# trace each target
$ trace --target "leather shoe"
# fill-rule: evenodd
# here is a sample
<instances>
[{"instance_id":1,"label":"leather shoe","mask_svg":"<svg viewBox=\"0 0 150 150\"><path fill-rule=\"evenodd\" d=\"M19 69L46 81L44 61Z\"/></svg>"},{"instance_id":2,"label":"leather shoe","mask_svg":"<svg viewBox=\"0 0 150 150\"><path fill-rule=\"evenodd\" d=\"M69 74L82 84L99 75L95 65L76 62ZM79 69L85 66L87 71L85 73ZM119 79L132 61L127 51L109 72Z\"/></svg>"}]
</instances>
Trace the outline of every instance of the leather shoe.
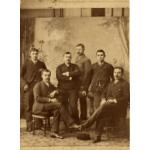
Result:
<instances>
[{"instance_id":1,"label":"leather shoe","mask_svg":"<svg viewBox=\"0 0 150 150\"><path fill-rule=\"evenodd\" d=\"M27 124L27 129L26 130L27 132L31 132L32 130L32 124L33 123L29 122Z\"/></svg>"},{"instance_id":2,"label":"leather shoe","mask_svg":"<svg viewBox=\"0 0 150 150\"><path fill-rule=\"evenodd\" d=\"M51 133L50 137L51 136L53 138L65 139L63 138L65 137L58 135L60 134L55 133Z\"/></svg>"},{"instance_id":3,"label":"leather shoe","mask_svg":"<svg viewBox=\"0 0 150 150\"><path fill-rule=\"evenodd\" d=\"M29 127L25 130L28 132L32 132L32 127Z\"/></svg>"},{"instance_id":4,"label":"leather shoe","mask_svg":"<svg viewBox=\"0 0 150 150\"><path fill-rule=\"evenodd\" d=\"M97 136L93 139L93 143L96 143L101 142L101 136Z\"/></svg>"},{"instance_id":5,"label":"leather shoe","mask_svg":"<svg viewBox=\"0 0 150 150\"><path fill-rule=\"evenodd\" d=\"M80 126L81 125L73 124L68 128L70 129L74 129L79 130Z\"/></svg>"}]
</instances>

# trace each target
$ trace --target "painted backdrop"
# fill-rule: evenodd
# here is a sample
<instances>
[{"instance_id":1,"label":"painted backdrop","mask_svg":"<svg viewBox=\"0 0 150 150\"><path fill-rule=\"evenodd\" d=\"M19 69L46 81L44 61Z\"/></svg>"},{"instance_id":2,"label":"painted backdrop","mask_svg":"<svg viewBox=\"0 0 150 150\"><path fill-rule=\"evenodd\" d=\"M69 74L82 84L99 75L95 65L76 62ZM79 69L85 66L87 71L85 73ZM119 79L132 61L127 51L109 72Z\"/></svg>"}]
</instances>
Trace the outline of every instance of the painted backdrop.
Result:
<instances>
[{"instance_id":1,"label":"painted backdrop","mask_svg":"<svg viewBox=\"0 0 150 150\"><path fill-rule=\"evenodd\" d=\"M36 18L35 23L35 39L34 44L41 49L40 55L40 59L44 60L47 66L52 72L52 77L51 79L54 84L58 84L57 83L55 72L58 65L62 63L63 57L63 53L66 51L71 51L74 57L75 55L75 51L74 49L76 44L80 43L84 44L86 49L85 53L91 60L93 64L96 60L95 54L97 49L104 49L106 52L106 60L110 63L115 66L120 65L126 70L125 77L129 80L129 63L128 28L128 18L118 18L114 17L110 18L104 17L89 17L81 18L75 17L73 18ZM122 19L126 21L122 23Z\"/></svg>"}]
</instances>

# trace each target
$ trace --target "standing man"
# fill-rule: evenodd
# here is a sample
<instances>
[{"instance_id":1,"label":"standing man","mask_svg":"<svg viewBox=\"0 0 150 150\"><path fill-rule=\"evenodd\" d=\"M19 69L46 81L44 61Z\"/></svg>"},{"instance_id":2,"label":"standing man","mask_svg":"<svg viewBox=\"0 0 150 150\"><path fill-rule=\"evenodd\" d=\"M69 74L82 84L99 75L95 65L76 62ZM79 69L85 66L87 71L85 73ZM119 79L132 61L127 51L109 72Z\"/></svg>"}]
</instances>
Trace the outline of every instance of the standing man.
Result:
<instances>
[{"instance_id":1,"label":"standing man","mask_svg":"<svg viewBox=\"0 0 150 150\"><path fill-rule=\"evenodd\" d=\"M34 101L33 92L33 88L36 83L41 80L41 71L42 69L46 69L46 67L44 63L38 60L38 49L37 49L33 47L30 50L30 59L25 62L21 70L21 83L23 87L24 91L25 101L25 112L27 127L27 131L30 132L32 131L32 106Z\"/></svg>"},{"instance_id":2,"label":"standing man","mask_svg":"<svg viewBox=\"0 0 150 150\"><path fill-rule=\"evenodd\" d=\"M53 129L53 133L51 133L52 138L53 137L62 139L63 137L59 135L59 126L60 118L61 116L63 120L67 126L68 127L73 129L77 129L78 127L74 122L72 118L70 116L66 109L65 109L63 105L62 105L57 101L57 97L59 93L59 91L51 84L50 79L51 73L49 70L45 69L42 72L42 81L38 82L34 87L33 90L34 94L34 98L35 100L33 106L33 112L34 114L51 113L53 112L54 114Z\"/></svg>"},{"instance_id":3,"label":"standing man","mask_svg":"<svg viewBox=\"0 0 150 150\"><path fill-rule=\"evenodd\" d=\"M122 67L115 67L114 70L114 81L111 82L105 90L102 95L102 102L100 106L98 106L98 107L92 115L85 123L81 125L81 129L84 129L89 127L95 122L96 122L95 135L93 143L94 141L94 143L102 141L101 140L101 136L103 129L105 121L105 118L110 117L112 117L116 119L121 117L125 118L128 104L130 98L130 94L129 83L123 79L123 75L124 71Z\"/></svg>"},{"instance_id":4,"label":"standing man","mask_svg":"<svg viewBox=\"0 0 150 150\"><path fill-rule=\"evenodd\" d=\"M75 59L75 64L78 65L79 68L81 72L80 81L79 97L80 107L80 121L86 120L87 118L87 105L86 98L88 89L90 82L90 78L89 74L90 76L91 66L91 62L89 58L88 59L84 53L85 49L85 47L82 43L76 45L76 51L77 57Z\"/></svg>"},{"instance_id":5,"label":"standing man","mask_svg":"<svg viewBox=\"0 0 150 150\"><path fill-rule=\"evenodd\" d=\"M113 66L110 64L106 62L105 63L105 58L106 56L105 51L101 49L102 50L97 50L96 54L97 60L97 62L92 65L92 69L91 74L92 78L91 83L89 89L89 93L93 93L90 95L93 95L94 100L94 104L91 107L93 106L95 108L89 108L93 110L93 111L98 107L99 107L101 100L101 95L103 91L109 83L113 78Z\"/></svg>"},{"instance_id":6,"label":"standing man","mask_svg":"<svg viewBox=\"0 0 150 150\"><path fill-rule=\"evenodd\" d=\"M60 98L61 103L65 106L66 109L70 109L69 110L71 116L76 122L77 123L79 122L79 118L78 114L77 103L78 96L79 82L80 71L77 65L71 63L71 59L72 57L70 52L65 52L64 57L64 63L58 66L56 70L56 75L58 82L58 87L62 92L62 96Z\"/></svg>"}]
</instances>

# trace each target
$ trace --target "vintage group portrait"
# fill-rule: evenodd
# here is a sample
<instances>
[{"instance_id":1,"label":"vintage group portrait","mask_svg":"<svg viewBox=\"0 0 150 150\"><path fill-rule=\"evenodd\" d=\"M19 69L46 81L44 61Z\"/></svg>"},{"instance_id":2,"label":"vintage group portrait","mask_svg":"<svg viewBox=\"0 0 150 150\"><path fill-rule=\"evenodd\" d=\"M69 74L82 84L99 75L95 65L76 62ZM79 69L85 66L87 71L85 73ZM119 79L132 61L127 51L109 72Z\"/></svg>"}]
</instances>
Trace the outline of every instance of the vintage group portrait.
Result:
<instances>
[{"instance_id":1,"label":"vintage group portrait","mask_svg":"<svg viewBox=\"0 0 150 150\"><path fill-rule=\"evenodd\" d=\"M32 148L39 149L48 149L53 147L61 149L68 147L73 148L77 146L81 148L94 146L98 149L110 150L129 150L130 144L130 67L129 29L130 22L129 11L129 0L21 0L20 3L20 145L21 149L31 150Z\"/></svg>"}]
</instances>

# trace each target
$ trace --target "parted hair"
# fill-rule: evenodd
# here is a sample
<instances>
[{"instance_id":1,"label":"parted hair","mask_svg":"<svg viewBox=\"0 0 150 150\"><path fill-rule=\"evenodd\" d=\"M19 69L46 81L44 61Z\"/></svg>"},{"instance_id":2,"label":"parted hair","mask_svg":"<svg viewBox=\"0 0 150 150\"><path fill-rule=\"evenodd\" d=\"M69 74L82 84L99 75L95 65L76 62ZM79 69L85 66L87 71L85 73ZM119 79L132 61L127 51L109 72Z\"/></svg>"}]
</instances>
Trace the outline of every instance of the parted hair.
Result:
<instances>
[{"instance_id":1,"label":"parted hair","mask_svg":"<svg viewBox=\"0 0 150 150\"><path fill-rule=\"evenodd\" d=\"M85 48L84 44L80 43L75 46L77 47L81 46L84 51L85 49Z\"/></svg>"},{"instance_id":2,"label":"parted hair","mask_svg":"<svg viewBox=\"0 0 150 150\"><path fill-rule=\"evenodd\" d=\"M30 49L30 53L34 51L37 52L39 52L39 49L35 48L33 44Z\"/></svg>"},{"instance_id":3,"label":"parted hair","mask_svg":"<svg viewBox=\"0 0 150 150\"><path fill-rule=\"evenodd\" d=\"M64 55L69 54L71 55L71 52L67 51L64 53Z\"/></svg>"},{"instance_id":4,"label":"parted hair","mask_svg":"<svg viewBox=\"0 0 150 150\"><path fill-rule=\"evenodd\" d=\"M104 50L102 49L98 49L96 52L96 56L97 54L98 53L100 52L104 54L105 57L106 55L106 54Z\"/></svg>"},{"instance_id":5,"label":"parted hair","mask_svg":"<svg viewBox=\"0 0 150 150\"><path fill-rule=\"evenodd\" d=\"M51 76L51 71L48 69L43 69L41 70L41 74L42 76L44 72L49 72Z\"/></svg>"},{"instance_id":6,"label":"parted hair","mask_svg":"<svg viewBox=\"0 0 150 150\"><path fill-rule=\"evenodd\" d=\"M116 69L122 70L121 71L123 75L124 71L123 67L119 66L114 67L114 71Z\"/></svg>"}]
</instances>

